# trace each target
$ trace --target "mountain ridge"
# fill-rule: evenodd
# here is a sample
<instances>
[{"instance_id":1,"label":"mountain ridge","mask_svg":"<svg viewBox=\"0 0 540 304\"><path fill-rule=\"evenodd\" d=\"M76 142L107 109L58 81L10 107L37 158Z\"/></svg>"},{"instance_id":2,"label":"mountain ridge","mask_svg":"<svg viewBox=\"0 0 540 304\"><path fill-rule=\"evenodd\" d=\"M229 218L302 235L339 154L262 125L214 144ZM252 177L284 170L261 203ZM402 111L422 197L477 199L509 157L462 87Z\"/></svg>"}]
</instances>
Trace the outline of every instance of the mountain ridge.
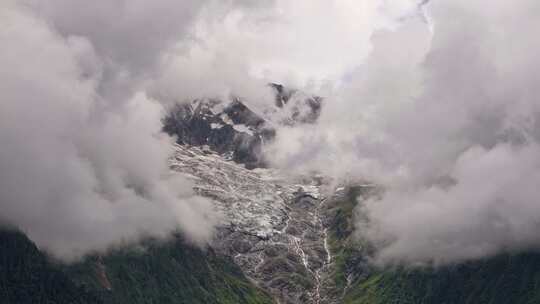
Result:
<instances>
[{"instance_id":1,"label":"mountain ridge","mask_svg":"<svg viewBox=\"0 0 540 304\"><path fill-rule=\"evenodd\" d=\"M297 90L287 88L279 84L273 83L269 85L274 94L274 103L266 104L261 108L259 113L251 109L246 102L233 96L229 100L213 99L198 99L173 105L162 120L163 124L163 130L168 134L176 137L177 144L185 144L199 146L206 145L216 152L229 158L238 163L245 164L248 168L267 167L262 150L263 143L272 141L276 134L275 125L284 125L311 124L316 122L322 109L323 99Z\"/></svg>"}]
</instances>

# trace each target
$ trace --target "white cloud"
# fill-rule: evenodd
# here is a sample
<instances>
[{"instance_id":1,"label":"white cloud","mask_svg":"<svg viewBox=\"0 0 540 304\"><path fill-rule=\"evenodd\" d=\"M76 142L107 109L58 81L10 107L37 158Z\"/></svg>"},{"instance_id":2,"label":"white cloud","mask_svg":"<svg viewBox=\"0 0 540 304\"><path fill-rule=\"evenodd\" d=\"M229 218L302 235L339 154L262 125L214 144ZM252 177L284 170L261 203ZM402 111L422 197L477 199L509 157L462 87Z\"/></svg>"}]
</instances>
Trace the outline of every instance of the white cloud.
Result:
<instances>
[{"instance_id":1,"label":"white cloud","mask_svg":"<svg viewBox=\"0 0 540 304\"><path fill-rule=\"evenodd\" d=\"M375 180L388 188L382 200L370 200L358 211L367 213L369 222L358 222L358 233L376 243L379 249L376 261L384 263L394 262L443 264L484 257L503 252L536 248L540 241L535 235L540 219L535 201L539 193L532 186L540 182L536 173L540 159L538 155L540 110L539 92L535 83L538 78L540 61L536 54L540 40L529 33L538 27L538 3L534 1L509 2L505 1L437 1L430 4L429 9L435 26L433 36L426 27L419 28L419 19L404 19L404 24L393 31L376 34L373 38L374 49L365 64L351 74L347 83L328 98L319 124L314 128L293 132L287 130L279 133L277 142L271 150L277 163L294 168L314 168L338 177L350 175Z\"/></svg>"},{"instance_id":2,"label":"white cloud","mask_svg":"<svg viewBox=\"0 0 540 304\"><path fill-rule=\"evenodd\" d=\"M106 94L101 89L106 69L118 75L122 72L113 68L117 62L111 62L94 48L94 37L63 34L56 32L51 20L46 21L28 7L14 2L5 2L0 9L0 61L3 68L0 74L0 88L2 95L0 107L0 198L2 221L22 228L37 244L61 258L71 259L93 250L103 250L114 243L137 240L141 235L165 236L180 227L194 242L208 240L212 233L213 217L209 203L204 199L195 197L189 182L181 177L169 174L167 159L172 152L172 139L160 134L162 106L134 89L115 87L119 94ZM112 99L119 96L127 98Z\"/></svg>"}]
</instances>

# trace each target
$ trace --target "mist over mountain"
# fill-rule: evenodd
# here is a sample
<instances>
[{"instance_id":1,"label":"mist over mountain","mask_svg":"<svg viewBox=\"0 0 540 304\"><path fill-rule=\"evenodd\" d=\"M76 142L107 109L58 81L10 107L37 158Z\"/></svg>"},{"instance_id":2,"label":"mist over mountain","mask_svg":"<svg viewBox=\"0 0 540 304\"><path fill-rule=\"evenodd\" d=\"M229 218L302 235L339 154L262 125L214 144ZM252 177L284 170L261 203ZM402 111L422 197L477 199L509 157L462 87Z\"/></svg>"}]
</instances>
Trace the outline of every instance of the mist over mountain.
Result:
<instances>
[{"instance_id":1,"label":"mist over mountain","mask_svg":"<svg viewBox=\"0 0 540 304\"><path fill-rule=\"evenodd\" d=\"M0 147L0 228L0 241L7 246L0 269L0 298L39 303L48 300L68 303L80 295L81 303L142 303L196 301L218 303L385 303L394 300L400 303L538 303L536 282L539 246L540 123L538 37L540 4L533 0L348 1L278 0L131 1L5 0L0 5ZM24 283L37 287L36 292L25 292Z\"/></svg>"}]
</instances>

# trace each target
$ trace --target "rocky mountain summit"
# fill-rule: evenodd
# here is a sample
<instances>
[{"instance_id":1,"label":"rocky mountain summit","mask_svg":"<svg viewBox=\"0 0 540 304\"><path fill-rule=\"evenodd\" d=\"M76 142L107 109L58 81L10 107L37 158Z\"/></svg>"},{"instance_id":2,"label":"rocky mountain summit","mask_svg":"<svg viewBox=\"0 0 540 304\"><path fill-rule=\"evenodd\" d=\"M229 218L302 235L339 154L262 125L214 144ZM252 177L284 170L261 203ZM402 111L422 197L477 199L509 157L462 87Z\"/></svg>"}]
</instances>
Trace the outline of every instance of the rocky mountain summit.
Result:
<instances>
[{"instance_id":1,"label":"rocky mountain summit","mask_svg":"<svg viewBox=\"0 0 540 304\"><path fill-rule=\"evenodd\" d=\"M264 143L270 141L275 137L275 125L288 125L314 123L319 116L322 108L322 98L287 88L277 84L270 84L275 97L274 104L265 104L259 108L257 112L247 106L245 102L237 98L232 98L228 100L206 99L199 99L173 106L163 120L164 131L176 137L179 144L188 144L194 146L207 145L214 151L238 163L245 164L248 168L265 167L266 165L261 150Z\"/></svg>"}]
</instances>

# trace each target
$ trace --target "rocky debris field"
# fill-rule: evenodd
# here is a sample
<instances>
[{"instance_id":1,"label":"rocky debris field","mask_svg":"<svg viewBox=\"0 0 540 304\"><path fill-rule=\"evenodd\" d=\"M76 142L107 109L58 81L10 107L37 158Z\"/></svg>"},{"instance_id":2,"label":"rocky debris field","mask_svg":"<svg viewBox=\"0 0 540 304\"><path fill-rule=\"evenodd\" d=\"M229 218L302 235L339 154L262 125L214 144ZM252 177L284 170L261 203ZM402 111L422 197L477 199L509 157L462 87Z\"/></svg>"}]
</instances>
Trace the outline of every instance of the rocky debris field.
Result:
<instances>
[{"instance_id":1,"label":"rocky debris field","mask_svg":"<svg viewBox=\"0 0 540 304\"><path fill-rule=\"evenodd\" d=\"M211 199L223 218L212 246L216 250L233 258L234 262L240 267L247 277L274 296L279 303L338 303L330 286L326 284L332 262L332 258L327 242L327 232L323 212L326 198L322 194L322 184L319 179L302 177L291 178L283 176L274 169L259 169L250 170L212 151L207 147L175 145L176 153L171 159L170 168L183 173L194 181L197 193Z\"/></svg>"}]
</instances>

